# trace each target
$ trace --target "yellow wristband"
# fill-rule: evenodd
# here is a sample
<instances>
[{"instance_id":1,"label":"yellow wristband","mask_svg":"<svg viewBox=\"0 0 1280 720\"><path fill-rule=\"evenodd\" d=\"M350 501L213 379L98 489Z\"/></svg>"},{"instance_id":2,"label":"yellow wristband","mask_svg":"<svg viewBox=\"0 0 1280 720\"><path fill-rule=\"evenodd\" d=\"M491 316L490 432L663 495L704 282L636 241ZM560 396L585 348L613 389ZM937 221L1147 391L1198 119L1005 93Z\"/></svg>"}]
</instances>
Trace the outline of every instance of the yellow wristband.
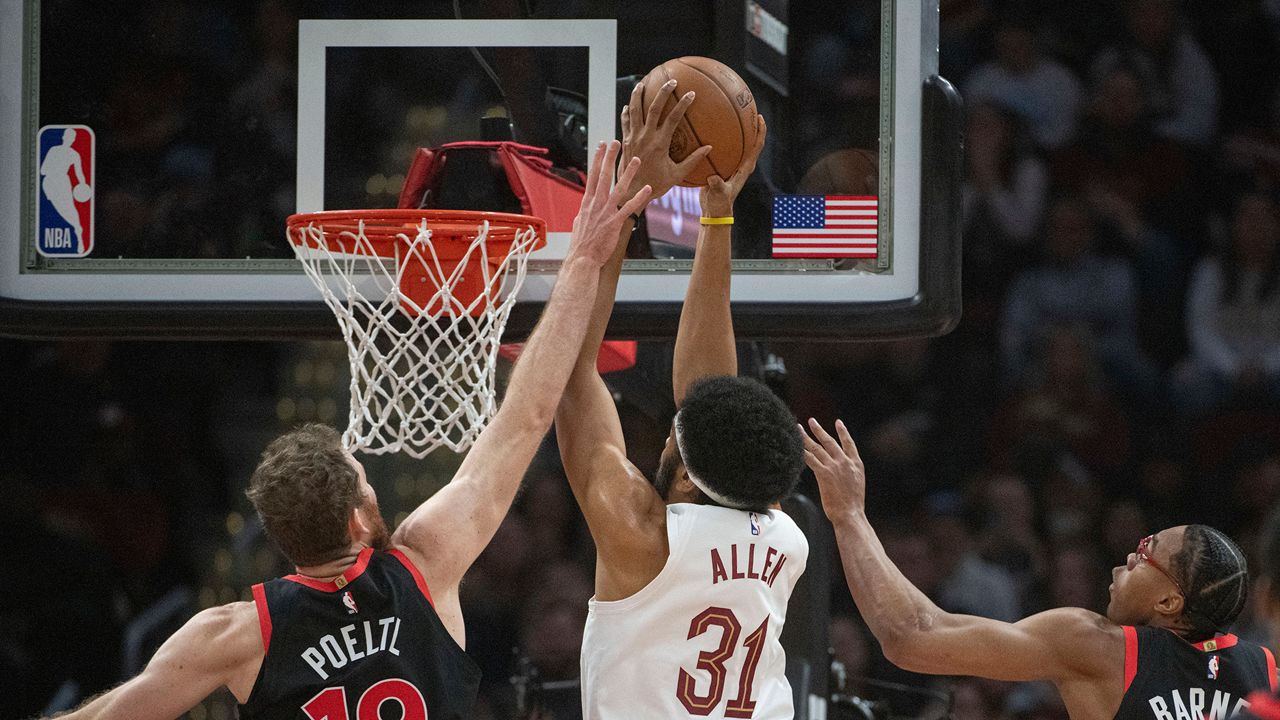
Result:
<instances>
[{"instance_id":1,"label":"yellow wristband","mask_svg":"<svg viewBox=\"0 0 1280 720\"><path fill-rule=\"evenodd\" d=\"M700 217L700 224L705 225L730 225L734 224L734 217L730 216L726 217L704 217Z\"/></svg>"}]
</instances>

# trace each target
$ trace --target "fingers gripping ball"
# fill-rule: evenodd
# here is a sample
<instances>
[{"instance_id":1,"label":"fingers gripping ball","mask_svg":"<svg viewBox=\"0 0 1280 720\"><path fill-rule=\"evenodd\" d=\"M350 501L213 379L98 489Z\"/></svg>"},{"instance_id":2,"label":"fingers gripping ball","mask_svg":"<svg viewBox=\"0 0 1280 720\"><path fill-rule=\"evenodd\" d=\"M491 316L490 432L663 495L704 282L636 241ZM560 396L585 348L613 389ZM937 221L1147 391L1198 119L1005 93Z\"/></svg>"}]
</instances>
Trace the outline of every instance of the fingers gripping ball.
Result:
<instances>
[{"instance_id":1,"label":"fingers gripping ball","mask_svg":"<svg viewBox=\"0 0 1280 720\"><path fill-rule=\"evenodd\" d=\"M88 201L92 196L92 188L87 184L82 183L75 186L72 192L74 200L82 203Z\"/></svg>"},{"instance_id":2,"label":"fingers gripping ball","mask_svg":"<svg viewBox=\"0 0 1280 720\"><path fill-rule=\"evenodd\" d=\"M706 186L708 177L714 174L727 179L735 172L748 148L754 145L757 128L755 100L749 88L737 73L717 60L699 56L687 56L670 60L655 68L642 80L642 103L647 112L649 103L663 84L672 79L678 81L675 91L670 94L662 118L672 109L683 94L692 90L697 95L672 137L669 156L678 163L703 144L712 146L711 152L696 164L680 184L686 186Z\"/></svg>"}]
</instances>

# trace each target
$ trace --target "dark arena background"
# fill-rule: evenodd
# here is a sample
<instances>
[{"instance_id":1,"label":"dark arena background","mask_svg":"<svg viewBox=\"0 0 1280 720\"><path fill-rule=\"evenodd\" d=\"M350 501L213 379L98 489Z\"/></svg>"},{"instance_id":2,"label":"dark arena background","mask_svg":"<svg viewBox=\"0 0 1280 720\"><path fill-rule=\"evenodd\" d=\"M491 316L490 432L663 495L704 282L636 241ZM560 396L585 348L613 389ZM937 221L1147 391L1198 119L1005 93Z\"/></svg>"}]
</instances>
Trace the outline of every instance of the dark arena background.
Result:
<instances>
[{"instance_id":1,"label":"dark arena background","mask_svg":"<svg viewBox=\"0 0 1280 720\"><path fill-rule=\"evenodd\" d=\"M1280 3L1275 0L942 0L939 69L965 99L965 141L961 196L963 315L954 330L939 337L862 343L741 342L742 372L769 383L800 418L847 422L868 466L870 515L890 555L911 581L946 610L1013 620L1056 606L1106 610L1109 574L1145 535L1171 525L1200 521L1221 528L1253 556L1264 519L1280 497ZM243 491L268 440L301 421L346 424L349 368L336 332L331 340L0 339L0 579L0 720L64 711L138 673L163 640L201 608L248 598L251 584L292 571L266 539ZM224 3L151 0L132 4L130 12L182 25L203 42L149 50L169 64L154 86L134 88L134 103L109 119L134 159L137 192L97 198L99 230L161 253L236 257L284 234L277 203L291 203L294 98L246 55L297 55L288 31L271 24L292 12L290 0L268 0L220 17ZM476 718L579 719L579 651L593 576L593 545L548 437L508 518L461 586L469 652L485 673ZM830 610L832 718L1066 719L1052 686L918 676L891 666L857 615L830 541L816 542L810 566L826 565L830 600L792 603L792 615ZM786 75L792 104L788 132L811 163L874 103L879 70L861 49L878 37L877 17L858 10L867 4L792 2ZM634 463L651 476L671 421L670 341L643 341L634 367L605 376L618 403ZM718 2L668 2L664 24L620 22L619 33L643 34L649 54L631 57L621 45L618 65L639 71L678 54L711 54ZM459 458L444 450L423 459L362 457L391 526L450 478ZM421 67L405 64L403 85L368 93L333 133L363 152L384 132L376 104L406 90ZM253 178L224 175L220 164L245 138L200 129L220 111L268 148ZM349 205L392 205L404 176L358 178ZM230 720L235 701L224 691L189 712L191 720ZM1233 632L1265 644L1267 631L1251 607ZM44 100L80 113L93 100L46 88ZM208 227L231 231L247 247L205 247ZM45 24L86 3L44 0ZM202 104L167 103L172 93L205 93ZM88 68L111 93L111 67ZM443 99L418 119L430 125L448 105ZM817 488L806 470L800 492L816 501ZM449 2L420 12L452 18Z\"/></svg>"}]
</instances>

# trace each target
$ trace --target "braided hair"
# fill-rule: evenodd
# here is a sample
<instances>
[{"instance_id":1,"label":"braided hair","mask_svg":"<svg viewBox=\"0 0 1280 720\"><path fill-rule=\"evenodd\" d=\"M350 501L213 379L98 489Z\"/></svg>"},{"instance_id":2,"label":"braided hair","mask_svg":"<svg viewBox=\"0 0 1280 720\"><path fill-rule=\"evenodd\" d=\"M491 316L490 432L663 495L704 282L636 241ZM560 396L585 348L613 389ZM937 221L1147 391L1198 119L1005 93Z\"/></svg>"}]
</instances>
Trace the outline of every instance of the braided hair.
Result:
<instances>
[{"instance_id":1,"label":"braided hair","mask_svg":"<svg viewBox=\"0 0 1280 720\"><path fill-rule=\"evenodd\" d=\"M1249 582L1246 560L1240 548L1229 538L1218 530L1205 525L1193 524L1186 527L1181 550L1173 558L1174 571L1181 578L1185 593L1183 616L1191 624L1186 639L1191 642L1198 642L1212 637L1220 630L1231 624L1245 607Z\"/></svg>"}]
</instances>

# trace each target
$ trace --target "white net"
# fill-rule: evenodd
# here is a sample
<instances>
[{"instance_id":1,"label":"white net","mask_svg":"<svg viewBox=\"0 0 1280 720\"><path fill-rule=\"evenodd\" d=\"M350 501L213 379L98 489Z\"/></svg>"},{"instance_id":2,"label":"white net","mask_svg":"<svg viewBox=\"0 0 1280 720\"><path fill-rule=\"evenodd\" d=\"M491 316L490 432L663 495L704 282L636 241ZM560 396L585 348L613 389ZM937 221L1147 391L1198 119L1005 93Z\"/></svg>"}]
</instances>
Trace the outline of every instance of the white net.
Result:
<instances>
[{"instance_id":1,"label":"white net","mask_svg":"<svg viewBox=\"0 0 1280 720\"><path fill-rule=\"evenodd\" d=\"M470 447L496 411L495 372L500 340L517 293L524 280L529 254L542 239L531 225L498 242L490 244L491 224L486 220L462 237L435 232L424 219L391 233L382 225L374 241L367 237L365 219L328 224L318 219L290 226L290 241L300 262L336 316L347 345L351 371L349 424L343 436L344 447L376 454L402 452L419 459L442 445L458 453Z\"/></svg>"}]
</instances>

